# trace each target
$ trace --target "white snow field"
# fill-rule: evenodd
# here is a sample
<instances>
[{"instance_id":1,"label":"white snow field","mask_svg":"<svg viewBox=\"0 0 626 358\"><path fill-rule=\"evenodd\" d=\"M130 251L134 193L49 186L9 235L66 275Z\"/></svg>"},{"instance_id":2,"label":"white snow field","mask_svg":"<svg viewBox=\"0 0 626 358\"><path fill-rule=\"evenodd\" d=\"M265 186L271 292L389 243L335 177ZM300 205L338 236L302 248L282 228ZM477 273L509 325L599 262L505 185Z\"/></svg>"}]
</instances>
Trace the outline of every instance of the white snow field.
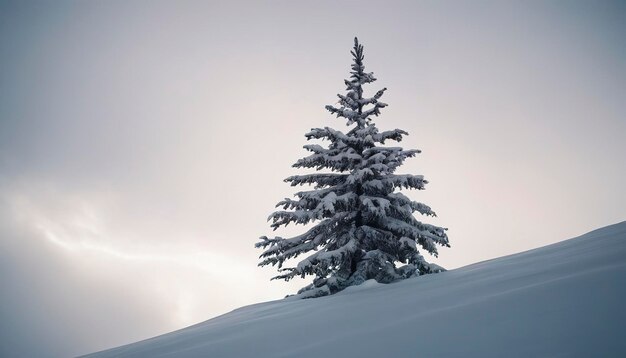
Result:
<instances>
[{"instance_id":1,"label":"white snow field","mask_svg":"<svg viewBox=\"0 0 626 358\"><path fill-rule=\"evenodd\" d=\"M256 357L517 357L626 357L626 221L596 230L582 236L538 249L479 263L437 274L423 276L385 285L369 281L331 296L304 300L291 298L247 306L190 327L136 343L92 354L88 357L208 357L233 358Z\"/></svg>"}]
</instances>

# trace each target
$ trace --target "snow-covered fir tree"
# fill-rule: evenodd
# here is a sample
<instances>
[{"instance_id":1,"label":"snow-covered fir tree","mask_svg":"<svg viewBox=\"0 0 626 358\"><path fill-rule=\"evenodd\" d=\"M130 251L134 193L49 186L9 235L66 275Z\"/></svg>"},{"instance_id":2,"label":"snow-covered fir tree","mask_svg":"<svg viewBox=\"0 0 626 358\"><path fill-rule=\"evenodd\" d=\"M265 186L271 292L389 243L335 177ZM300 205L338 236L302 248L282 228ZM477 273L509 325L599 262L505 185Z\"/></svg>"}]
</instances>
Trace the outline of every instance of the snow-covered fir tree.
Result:
<instances>
[{"instance_id":1,"label":"snow-covered fir tree","mask_svg":"<svg viewBox=\"0 0 626 358\"><path fill-rule=\"evenodd\" d=\"M417 249L422 249L437 257L437 245L449 247L446 229L418 221L414 216L415 212L428 216L435 216L435 212L427 205L414 201L397 190L405 188L422 190L427 182L422 175L396 174L396 170L405 160L418 154L420 150L406 150L396 146L382 146L388 140L400 141L407 132L397 129L380 132L372 120L387 104L380 101L386 89L379 90L371 97L364 97L363 85L376 81L372 73L365 73L363 48L356 37L352 51L353 61L349 79L345 81L347 94L338 94L340 106L326 106L326 110L347 121L350 130L345 133L328 127L313 129L305 135L307 140L318 139L329 141L328 148L317 144L308 144L303 147L313 153L292 165L297 168L315 168L317 173L292 176L284 179L293 186L309 184L313 190L301 191L295 194L296 199L286 199L275 205L285 210L273 212L268 218L274 230L289 223L306 224L311 222L316 224L301 235L289 238L263 236L255 246L264 249L259 266L276 265L280 274L272 279L289 280L296 276L314 275L313 282L298 292L303 297L316 297L335 293L351 285L356 285L370 279L385 283L424 274L442 271L441 267L427 262ZM284 267L286 261L301 255L307 256L294 267Z\"/></svg>"}]
</instances>

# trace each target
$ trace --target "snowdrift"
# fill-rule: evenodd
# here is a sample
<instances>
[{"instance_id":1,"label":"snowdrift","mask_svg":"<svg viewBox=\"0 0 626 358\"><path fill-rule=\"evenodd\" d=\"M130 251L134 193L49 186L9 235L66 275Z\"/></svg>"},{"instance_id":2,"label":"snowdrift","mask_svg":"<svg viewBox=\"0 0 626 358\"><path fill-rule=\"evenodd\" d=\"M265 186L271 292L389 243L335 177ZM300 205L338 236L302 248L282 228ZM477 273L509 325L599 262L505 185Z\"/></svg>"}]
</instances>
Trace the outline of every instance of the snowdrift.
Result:
<instances>
[{"instance_id":1,"label":"snowdrift","mask_svg":"<svg viewBox=\"0 0 626 358\"><path fill-rule=\"evenodd\" d=\"M472 265L438 274L428 275L387 285L368 282L331 296L305 300L291 298L248 306L184 329L143 341L93 354L88 357L212 357L229 358L262 357L544 357L626 357L626 221L597 230L576 238L541 248Z\"/></svg>"}]
</instances>

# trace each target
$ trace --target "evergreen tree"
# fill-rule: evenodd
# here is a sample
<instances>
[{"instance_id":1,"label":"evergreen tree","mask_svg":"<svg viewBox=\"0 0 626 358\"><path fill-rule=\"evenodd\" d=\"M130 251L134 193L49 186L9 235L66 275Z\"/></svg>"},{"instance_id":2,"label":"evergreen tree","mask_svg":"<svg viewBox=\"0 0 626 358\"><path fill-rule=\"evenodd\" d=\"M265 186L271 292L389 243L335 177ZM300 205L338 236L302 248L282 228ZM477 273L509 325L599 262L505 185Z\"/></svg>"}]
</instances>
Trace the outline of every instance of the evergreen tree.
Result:
<instances>
[{"instance_id":1,"label":"evergreen tree","mask_svg":"<svg viewBox=\"0 0 626 358\"><path fill-rule=\"evenodd\" d=\"M255 246L264 249L259 266L277 265L280 274L272 279L289 280L296 276L314 275L313 283L301 289L298 293L305 297L323 296L337 292L351 285L357 285L369 279L385 283L424 274L442 271L441 267L428 263L418 251L418 247L437 257L437 245L449 246L446 229L420 222L413 216L414 212L429 216L436 216L429 206L412 200L396 190L404 188L422 190L427 182L421 175L395 174L396 169L408 158L415 156L420 150L405 150L396 146L378 146L389 140L400 141L407 132L399 129L380 132L372 121L387 104L379 101L387 88L380 90L372 97L364 97L362 86L376 80L372 73L366 73L363 63L363 48L356 37L352 51L353 61L349 80L344 81L347 88L346 95L338 94L340 107L326 106L327 111L346 120L351 129L346 133L327 127L313 129L305 135L307 140L318 139L330 141L327 148L317 144L308 144L303 147L313 153L292 165L297 168L313 168L319 171L313 174L291 176L284 180L294 186L308 184L314 189L295 193L296 200L286 198L275 206L285 209L272 213L268 218L274 230L289 223L302 224L318 222L303 234L290 238L263 236ZM287 260L312 252L295 267L283 267ZM321 172L324 168L331 171Z\"/></svg>"}]
</instances>

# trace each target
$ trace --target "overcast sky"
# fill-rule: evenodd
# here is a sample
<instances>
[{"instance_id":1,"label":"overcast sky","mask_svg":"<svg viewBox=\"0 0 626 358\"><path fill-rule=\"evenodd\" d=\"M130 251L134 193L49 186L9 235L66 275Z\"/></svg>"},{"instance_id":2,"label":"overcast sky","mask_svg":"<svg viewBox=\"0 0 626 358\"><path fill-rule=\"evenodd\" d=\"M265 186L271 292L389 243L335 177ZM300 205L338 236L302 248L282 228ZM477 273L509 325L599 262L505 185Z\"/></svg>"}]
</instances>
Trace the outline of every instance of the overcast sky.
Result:
<instances>
[{"instance_id":1,"label":"overcast sky","mask_svg":"<svg viewBox=\"0 0 626 358\"><path fill-rule=\"evenodd\" d=\"M380 129L405 128L410 134L400 145L424 151L399 171L424 175L430 182L425 190L408 195L433 207L439 218L424 221L448 227L452 248L442 249L436 263L453 268L567 239L626 218L626 16L624 2L526 1L388 1L277 1L273 2L103 1L50 2L0 1L0 356L72 356L142 339L199 322L243 305L278 298L295 291L304 282L268 282L275 270L256 267L259 250L252 248L259 236L273 234L265 220L277 202L297 191L281 181L296 172L290 165L306 154L304 133L313 127L345 128L344 122L329 115L323 105L334 103L348 74L353 37L357 35L365 46L365 67L380 80L367 88L372 93L385 86L387 107L376 121ZM286 236L300 232L292 227L277 233Z\"/></svg>"}]
</instances>

